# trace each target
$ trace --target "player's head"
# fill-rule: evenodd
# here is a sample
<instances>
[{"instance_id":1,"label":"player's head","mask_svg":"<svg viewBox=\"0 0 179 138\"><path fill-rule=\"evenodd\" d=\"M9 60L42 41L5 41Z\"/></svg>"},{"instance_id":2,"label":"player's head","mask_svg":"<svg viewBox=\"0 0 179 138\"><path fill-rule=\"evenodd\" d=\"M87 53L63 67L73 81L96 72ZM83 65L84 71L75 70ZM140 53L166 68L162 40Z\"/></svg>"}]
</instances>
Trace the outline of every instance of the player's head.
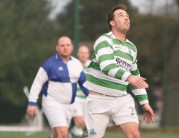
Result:
<instances>
[{"instance_id":1,"label":"player's head","mask_svg":"<svg viewBox=\"0 0 179 138\"><path fill-rule=\"evenodd\" d=\"M78 50L77 55L78 59L83 63L87 61L89 59L90 55L88 47L83 45L84 46L80 46Z\"/></svg>"},{"instance_id":2,"label":"player's head","mask_svg":"<svg viewBox=\"0 0 179 138\"><path fill-rule=\"evenodd\" d=\"M113 32L114 29L121 32L127 33L128 29L129 31L130 25L130 21L129 16L126 10L127 10L127 7L124 5L120 4L112 8L110 12L107 15L107 19L110 30L112 30Z\"/></svg>"},{"instance_id":3,"label":"player's head","mask_svg":"<svg viewBox=\"0 0 179 138\"><path fill-rule=\"evenodd\" d=\"M73 50L73 45L70 38L66 36L63 36L59 38L57 42L56 49L58 53L60 56L65 58L71 56L71 54Z\"/></svg>"}]
</instances>

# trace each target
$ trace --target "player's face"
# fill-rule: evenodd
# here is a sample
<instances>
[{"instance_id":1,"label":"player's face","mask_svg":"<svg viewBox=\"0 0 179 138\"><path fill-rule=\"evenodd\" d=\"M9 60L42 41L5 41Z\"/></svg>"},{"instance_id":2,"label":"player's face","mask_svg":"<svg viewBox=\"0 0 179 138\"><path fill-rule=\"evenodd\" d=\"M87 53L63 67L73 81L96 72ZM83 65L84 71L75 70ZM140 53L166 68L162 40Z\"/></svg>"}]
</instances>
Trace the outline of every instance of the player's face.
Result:
<instances>
[{"instance_id":1,"label":"player's face","mask_svg":"<svg viewBox=\"0 0 179 138\"><path fill-rule=\"evenodd\" d=\"M57 44L56 49L58 53L61 57L67 57L71 56L71 54L73 50L73 46L70 39L68 37L64 37L58 40L58 46Z\"/></svg>"},{"instance_id":2,"label":"player's face","mask_svg":"<svg viewBox=\"0 0 179 138\"><path fill-rule=\"evenodd\" d=\"M82 62L86 62L88 60L89 56L89 51L87 47L80 47L77 54L78 59Z\"/></svg>"},{"instance_id":3,"label":"player's face","mask_svg":"<svg viewBox=\"0 0 179 138\"><path fill-rule=\"evenodd\" d=\"M130 21L129 16L127 12L121 9L119 9L115 11L114 14L113 24L112 24L115 29L117 29L117 31L125 33L127 33L127 32L130 28Z\"/></svg>"}]
</instances>

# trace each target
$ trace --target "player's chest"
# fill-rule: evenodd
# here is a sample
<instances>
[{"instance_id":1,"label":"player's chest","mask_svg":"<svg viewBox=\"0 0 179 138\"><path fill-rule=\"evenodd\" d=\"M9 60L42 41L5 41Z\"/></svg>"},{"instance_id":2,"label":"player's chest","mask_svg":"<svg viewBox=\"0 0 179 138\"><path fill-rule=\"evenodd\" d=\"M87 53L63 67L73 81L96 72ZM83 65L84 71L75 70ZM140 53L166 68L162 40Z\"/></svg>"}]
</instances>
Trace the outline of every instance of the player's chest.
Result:
<instances>
[{"instance_id":1,"label":"player's chest","mask_svg":"<svg viewBox=\"0 0 179 138\"><path fill-rule=\"evenodd\" d=\"M123 57L128 59L131 60L134 58L135 52L131 49L128 47L124 45L118 44L113 44L112 47L113 51L115 56L123 56Z\"/></svg>"},{"instance_id":2,"label":"player's chest","mask_svg":"<svg viewBox=\"0 0 179 138\"><path fill-rule=\"evenodd\" d=\"M50 75L51 77L49 78L56 80L61 80L65 82L77 82L79 78L81 72L80 72L79 68L76 67L71 65L71 64L62 63L58 63L56 64L51 67Z\"/></svg>"},{"instance_id":3,"label":"player's chest","mask_svg":"<svg viewBox=\"0 0 179 138\"><path fill-rule=\"evenodd\" d=\"M116 65L118 65L120 67L124 68L126 70L130 70L131 65L132 65L135 53L129 48L127 46L114 44L113 47L114 59L115 57Z\"/></svg>"}]
</instances>

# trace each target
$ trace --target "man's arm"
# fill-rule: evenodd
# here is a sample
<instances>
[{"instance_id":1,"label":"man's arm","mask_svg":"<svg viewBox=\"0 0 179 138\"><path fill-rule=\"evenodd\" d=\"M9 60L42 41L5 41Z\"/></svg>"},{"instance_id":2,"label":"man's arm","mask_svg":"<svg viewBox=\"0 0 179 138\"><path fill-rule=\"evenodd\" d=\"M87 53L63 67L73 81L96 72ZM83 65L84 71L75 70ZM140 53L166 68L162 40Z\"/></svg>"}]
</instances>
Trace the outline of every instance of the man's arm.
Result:
<instances>
[{"instance_id":1,"label":"man's arm","mask_svg":"<svg viewBox=\"0 0 179 138\"><path fill-rule=\"evenodd\" d=\"M148 98L147 92L146 92L145 88L148 88L148 84L145 82L145 78L140 77L140 73L137 66L137 62L135 61L132 65L130 70L131 74L128 78L128 80L130 88L138 100L141 105L147 103L149 103Z\"/></svg>"},{"instance_id":2,"label":"man's arm","mask_svg":"<svg viewBox=\"0 0 179 138\"><path fill-rule=\"evenodd\" d=\"M152 109L149 104L143 104L142 107L144 111L144 115L143 120L147 121L145 122L149 124L154 122L154 113Z\"/></svg>"},{"instance_id":3,"label":"man's arm","mask_svg":"<svg viewBox=\"0 0 179 138\"><path fill-rule=\"evenodd\" d=\"M80 74L80 76L78 82L79 85L81 89L86 96L88 96L89 92L88 89L86 89L83 85L86 80L86 78L83 70Z\"/></svg>"},{"instance_id":4,"label":"man's arm","mask_svg":"<svg viewBox=\"0 0 179 138\"><path fill-rule=\"evenodd\" d=\"M147 88L148 86L149 85L145 82L145 78L144 77L141 81L139 80L143 77L139 78L136 82L135 79L138 77L140 77L140 74L137 66L137 62L135 61L131 67L131 74L133 74L128 77L129 84L130 82L130 87L132 91L138 100L140 104L141 104L144 111L144 115L143 119L148 123L149 123L149 124L154 122L154 114L152 109L149 104L147 92L146 92L144 84L145 85L146 85ZM133 82L136 84L135 86L133 83ZM143 84L141 83L145 83Z\"/></svg>"},{"instance_id":5,"label":"man's arm","mask_svg":"<svg viewBox=\"0 0 179 138\"><path fill-rule=\"evenodd\" d=\"M35 114L36 110L36 104L38 97L43 85L48 79L48 77L45 71L42 67L40 67L31 87L30 92L28 97L29 103L28 102L27 112L31 117Z\"/></svg>"}]
</instances>

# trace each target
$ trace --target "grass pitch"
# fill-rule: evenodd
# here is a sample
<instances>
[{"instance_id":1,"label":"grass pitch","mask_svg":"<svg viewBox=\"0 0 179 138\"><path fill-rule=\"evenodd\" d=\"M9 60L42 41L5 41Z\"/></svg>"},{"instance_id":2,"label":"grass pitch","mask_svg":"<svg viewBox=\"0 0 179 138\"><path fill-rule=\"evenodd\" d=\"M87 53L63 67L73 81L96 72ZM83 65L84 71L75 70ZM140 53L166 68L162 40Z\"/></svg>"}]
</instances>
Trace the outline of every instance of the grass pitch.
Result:
<instances>
[{"instance_id":1,"label":"grass pitch","mask_svg":"<svg viewBox=\"0 0 179 138\"><path fill-rule=\"evenodd\" d=\"M50 131L47 131L43 132L34 133L28 132L0 132L0 138L47 138L51 133ZM174 134L170 133L168 133L164 134L166 133L157 132L151 133L153 132L148 133L150 132L142 132L141 134L141 138L179 138L179 134L173 133ZM105 135L105 138L125 138L124 134L121 132L117 132L107 131Z\"/></svg>"}]
</instances>

